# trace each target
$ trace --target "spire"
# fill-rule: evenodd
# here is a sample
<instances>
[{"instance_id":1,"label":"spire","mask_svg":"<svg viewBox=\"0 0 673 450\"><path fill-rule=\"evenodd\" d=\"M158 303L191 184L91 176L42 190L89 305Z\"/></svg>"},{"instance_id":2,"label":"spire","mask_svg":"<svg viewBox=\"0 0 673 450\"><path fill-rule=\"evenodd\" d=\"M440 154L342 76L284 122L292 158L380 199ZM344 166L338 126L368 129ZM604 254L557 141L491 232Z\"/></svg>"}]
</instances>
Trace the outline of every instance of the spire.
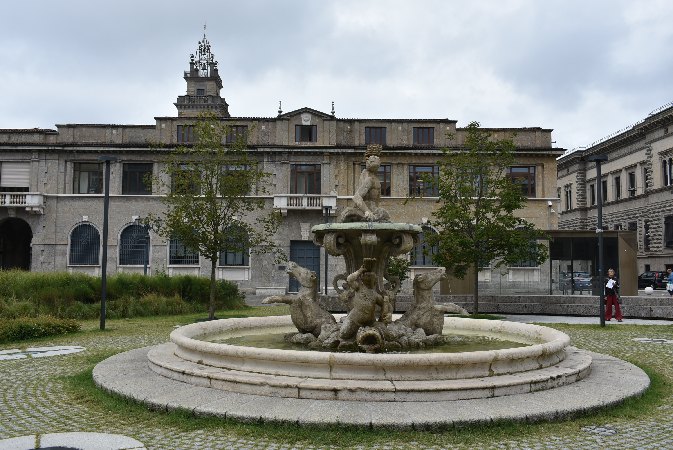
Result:
<instances>
[{"instance_id":1,"label":"spire","mask_svg":"<svg viewBox=\"0 0 673 450\"><path fill-rule=\"evenodd\" d=\"M184 72L184 78L187 83L187 95L179 96L175 105L178 110L179 117L194 117L206 110L210 110L223 117L229 117L228 106L225 100L219 93L223 86L218 69L218 64L211 49L211 45L206 35L206 24L204 23L203 38L198 41L196 52L190 54L189 71Z\"/></svg>"}]
</instances>

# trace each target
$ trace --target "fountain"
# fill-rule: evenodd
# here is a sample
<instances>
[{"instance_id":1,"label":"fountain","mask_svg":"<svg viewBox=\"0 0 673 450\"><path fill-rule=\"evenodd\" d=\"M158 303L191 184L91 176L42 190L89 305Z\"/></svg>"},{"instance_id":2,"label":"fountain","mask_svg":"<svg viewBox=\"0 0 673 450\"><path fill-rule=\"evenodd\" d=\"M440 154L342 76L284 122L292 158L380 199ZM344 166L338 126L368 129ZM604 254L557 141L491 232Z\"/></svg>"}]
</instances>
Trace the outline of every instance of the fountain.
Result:
<instances>
[{"instance_id":1,"label":"fountain","mask_svg":"<svg viewBox=\"0 0 673 450\"><path fill-rule=\"evenodd\" d=\"M410 251L421 228L415 225L391 222L388 213L379 206L380 184L377 175L381 146L369 146L352 207L344 208L336 223L313 226L314 240L332 255L345 259L346 272L334 277L333 285L348 313L335 316L319 306L317 274L290 261L287 271L301 283L300 293L267 297L263 302L290 304L290 316L231 319L190 324L174 330L168 343L119 355L99 364L93 372L96 383L111 391L163 407L186 407L207 413L225 410L227 417L268 419L301 422L307 408L337 408L340 412L317 423L374 423L371 418L389 411L405 414L416 410L415 424L455 423L465 416L454 409L475 406L459 402L493 401L504 396L540 399L538 418L549 417L553 408L568 409L558 403L576 397L578 405L570 410L579 411L642 393L649 383L647 376L629 363L600 355L599 373L607 364L626 381L622 389L616 391L600 380L588 385L592 391L601 391L601 398L593 402L586 400L584 390L562 391L591 376L597 366L590 353L571 347L568 335L550 328L514 322L445 317L446 313L467 313L455 304L435 304L431 288L446 275L441 267L414 277L414 304L401 316L393 315L399 280L387 273L388 258ZM447 331L464 335L496 336L523 344L517 347L453 353L408 352L450 342ZM227 337L285 333L286 341L305 347L305 351L264 348L209 341L215 335ZM132 369L157 383L188 392L171 394L182 400L161 402L161 393L150 395L136 383L121 381L119 373L110 373L117 364ZM445 419L428 418L410 405L442 405ZM482 411L478 407L468 422L491 420L490 410L501 407L488 402ZM237 395L268 405L268 409L253 413L237 404L242 400ZM194 391L211 400L204 409L188 396ZM538 397L547 391L567 392L546 397ZM357 414L348 417L355 409L370 418L368 422ZM532 420L526 406L523 419Z\"/></svg>"},{"instance_id":2,"label":"fountain","mask_svg":"<svg viewBox=\"0 0 673 450\"><path fill-rule=\"evenodd\" d=\"M314 240L331 254L345 258L346 272L333 277L335 290L348 312L337 319L319 305L317 275L291 261L287 272L299 281L301 288L297 294L269 296L263 302L290 304L290 317L275 317L240 319L189 325L173 331L170 346L153 348L148 355L151 369L164 376L193 383L209 380L210 385L241 393L264 393L271 396L306 398L392 401L425 401L431 399L474 398L505 394L522 388L540 390L578 381L590 372L591 358L582 353L568 352L569 338L564 333L541 327L473 319L445 318L445 313L468 313L456 304L435 305L432 287L445 277L444 267L429 271L414 277L414 304L402 316L393 321L395 297L401 283L387 271L388 258L409 252L422 229L417 225L390 222L389 214L379 206L380 182L377 176L381 146L370 145L365 156L365 163L351 207L344 208L336 223L313 226ZM446 325L454 333L502 336L527 344L523 347L464 353L406 353L411 349L426 348L445 343L448 338L443 332ZM284 331L288 342L303 345L307 351L269 349L209 342L213 334L228 336ZM334 351L329 353L312 351L317 349Z\"/></svg>"},{"instance_id":3,"label":"fountain","mask_svg":"<svg viewBox=\"0 0 673 450\"><path fill-rule=\"evenodd\" d=\"M300 333L288 336L290 342L305 343L310 348L327 348L339 351L359 350L371 353L386 351L399 351L441 343L444 313L449 312L468 314L464 309L454 304L435 305L431 288L445 276L443 268L420 275L414 279L414 305L399 319L393 322L392 315L395 308L395 298L401 282L388 273L388 258L409 252L422 229L418 226L404 223L391 223L388 212L379 206L381 187L378 177L380 145L369 145L365 157L365 167L360 176L359 183L353 197L354 206L345 208L339 216L337 223L314 226L312 230L316 244L323 246L330 255L344 257L346 273L337 275L332 284L349 313L337 323L330 313L321 309L317 301L317 278L315 274L290 262L288 272L300 282L302 288L298 295L270 296L263 303L290 303L292 320Z\"/></svg>"}]
</instances>

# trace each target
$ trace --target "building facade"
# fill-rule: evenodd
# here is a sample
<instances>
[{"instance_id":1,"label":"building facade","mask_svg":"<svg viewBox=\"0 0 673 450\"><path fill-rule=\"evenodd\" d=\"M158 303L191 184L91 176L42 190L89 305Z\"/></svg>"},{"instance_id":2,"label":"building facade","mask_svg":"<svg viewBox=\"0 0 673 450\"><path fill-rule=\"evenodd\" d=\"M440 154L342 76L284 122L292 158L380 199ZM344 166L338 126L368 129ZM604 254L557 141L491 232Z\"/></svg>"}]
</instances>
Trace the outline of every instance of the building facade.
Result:
<instances>
[{"instance_id":1,"label":"building facade","mask_svg":"<svg viewBox=\"0 0 673 450\"><path fill-rule=\"evenodd\" d=\"M264 197L267 206L283 213L283 222L275 238L290 259L317 271L324 289L325 255L312 241L310 227L333 219L351 200L363 163L364 150L368 144L382 144L380 176L382 184L382 206L388 210L393 221L422 224L429 233L437 192L423 182L427 174L438 174L437 160L443 147L461 147L466 132L452 119L371 119L343 118L308 107L286 113L279 109L277 117L233 117L221 92L222 80L205 35L184 74L187 92L176 100L177 116L155 118L154 125L60 124L54 129L0 129L0 266L5 269L16 267L36 271L64 271L100 274L103 209L103 156L117 159L111 163L108 271L209 275L209 261L181 246L179 242L164 240L137 222L149 213L160 214L163 208L161 198L165 193L145 182L149 176L162 177L165 156L178 146L192 144L194 119L203 111L213 111L232 128L231 138L244 135L251 155L258 159L262 168L273 175L271 193ZM556 158L563 150L552 148L551 129L533 128L505 128L488 130L498 139L515 134L517 164L509 172L520 182L529 200L519 214L543 229L557 228ZM216 276L236 281L243 290L262 294L291 288L284 266L275 264L270 256L251 253L233 253L222 250ZM527 279L539 283L547 271L537 268L512 268L507 277L512 281ZM411 257L415 272L432 265L421 240ZM329 258L329 279L344 269L339 258ZM489 267L479 275L485 281L492 279ZM419 197L405 203L409 196Z\"/></svg>"},{"instance_id":2,"label":"building facade","mask_svg":"<svg viewBox=\"0 0 673 450\"><path fill-rule=\"evenodd\" d=\"M561 199L560 229L595 230L597 225L597 206L599 189L602 196L603 206L603 228L611 230L628 230L637 232L637 259L638 273L649 271L662 271L673 265L673 104L669 104L654 111L641 121L585 149L568 152L558 159L558 195ZM601 164L601 178L597 179L596 164L586 160L593 155L606 155L608 160Z\"/></svg>"}]
</instances>

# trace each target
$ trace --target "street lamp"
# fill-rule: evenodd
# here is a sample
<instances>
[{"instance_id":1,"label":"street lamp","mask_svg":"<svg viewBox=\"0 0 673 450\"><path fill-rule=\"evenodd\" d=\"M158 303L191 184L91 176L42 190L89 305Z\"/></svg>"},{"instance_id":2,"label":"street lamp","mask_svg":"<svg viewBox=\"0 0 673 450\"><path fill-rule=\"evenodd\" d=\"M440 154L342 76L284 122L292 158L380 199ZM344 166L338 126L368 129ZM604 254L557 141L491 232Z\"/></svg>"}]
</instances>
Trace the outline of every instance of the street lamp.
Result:
<instances>
[{"instance_id":1,"label":"street lamp","mask_svg":"<svg viewBox=\"0 0 673 450\"><path fill-rule=\"evenodd\" d=\"M603 201L602 194L601 163L607 161L608 159L607 155L601 154L588 156L586 160L590 162L595 162L596 166L596 180L597 202L597 223L596 232L598 235L598 277L600 285L600 310L599 314L601 326L605 327L605 295L603 271L603 238L602 215L602 205Z\"/></svg>"},{"instance_id":2,"label":"street lamp","mask_svg":"<svg viewBox=\"0 0 673 450\"><path fill-rule=\"evenodd\" d=\"M97 159L105 164L104 179L104 194L103 217L103 235L101 272L101 300L100 323L100 329L105 330L106 308L107 286L107 258L108 236L109 206L110 165L111 162L116 162L118 158L111 156L101 156Z\"/></svg>"}]
</instances>

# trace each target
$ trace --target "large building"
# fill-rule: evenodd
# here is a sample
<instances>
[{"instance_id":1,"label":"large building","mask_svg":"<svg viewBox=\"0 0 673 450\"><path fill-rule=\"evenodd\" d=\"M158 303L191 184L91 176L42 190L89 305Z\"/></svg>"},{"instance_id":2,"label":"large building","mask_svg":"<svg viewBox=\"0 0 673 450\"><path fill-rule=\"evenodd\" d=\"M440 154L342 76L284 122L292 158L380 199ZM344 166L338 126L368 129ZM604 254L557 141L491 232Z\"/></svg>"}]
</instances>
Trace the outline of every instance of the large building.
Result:
<instances>
[{"instance_id":1,"label":"large building","mask_svg":"<svg viewBox=\"0 0 673 450\"><path fill-rule=\"evenodd\" d=\"M603 228L611 230L628 230L637 232L637 257L638 273L649 271L662 271L673 266L673 104L668 104L652 112L637 123L586 148L565 153L558 161L558 196L562 199L559 229L595 230L597 226L597 207L599 188L603 201ZM587 160L594 155L605 155L608 159L601 164L601 179L597 179L596 164Z\"/></svg>"},{"instance_id":2,"label":"large building","mask_svg":"<svg viewBox=\"0 0 673 450\"><path fill-rule=\"evenodd\" d=\"M99 274L101 269L103 210L103 156L117 159L111 163L108 271L209 275L209 261L184 249L179 242L165 240L145 229L136 221L151 212L156 214L162 211L161 196L166 193L143 182L148 175L161 176L166 155L178 146L192 144L194 119L202 111L213 111L232 127L232 136L245 135L250 153L261 162L262 167L273 175L272 191L265 199L267 206L283 212L283 222L275 239L290 258L319 272L324 287L324 253L312 243L311 227L333 217L350 202L362 167L364 150L368 144L382 144L380 175L383 207L389 210L392 220L423 225L430 233L432 212L436 205L436 191L423 183L426 174L438 174L437 160L441 147L460 146L466 133L451 119L373 119L341 118L309 107L289 112L279 111L276 117L233 117L221 92L222 80L205 35L184 74L187 92L176 99L177 116L155 118L154 124L142 125L92 124L60 124L54 129L0 129L0 266L5 269L16 267L36 271L63 271ZM521 184L529 200L519 214L543 229L557 228L556 159L563 151L552 147L551 129L533 128L488 129L497 139L515 134L517 164L510 172ZM263 293L288 289L288 274L267 255L222 251L216 276L236 281L247 292ZM550 272L525 265L497 275L502 280L539 285ZM424 252L422 239L411 257L415 272L432 263ZM344 269L338 258L329 258L329 279ZM495 277L487 266L479 276L486 283ZM404 205L410 194L423 196Z\"/></svg>"}]
</instances>

